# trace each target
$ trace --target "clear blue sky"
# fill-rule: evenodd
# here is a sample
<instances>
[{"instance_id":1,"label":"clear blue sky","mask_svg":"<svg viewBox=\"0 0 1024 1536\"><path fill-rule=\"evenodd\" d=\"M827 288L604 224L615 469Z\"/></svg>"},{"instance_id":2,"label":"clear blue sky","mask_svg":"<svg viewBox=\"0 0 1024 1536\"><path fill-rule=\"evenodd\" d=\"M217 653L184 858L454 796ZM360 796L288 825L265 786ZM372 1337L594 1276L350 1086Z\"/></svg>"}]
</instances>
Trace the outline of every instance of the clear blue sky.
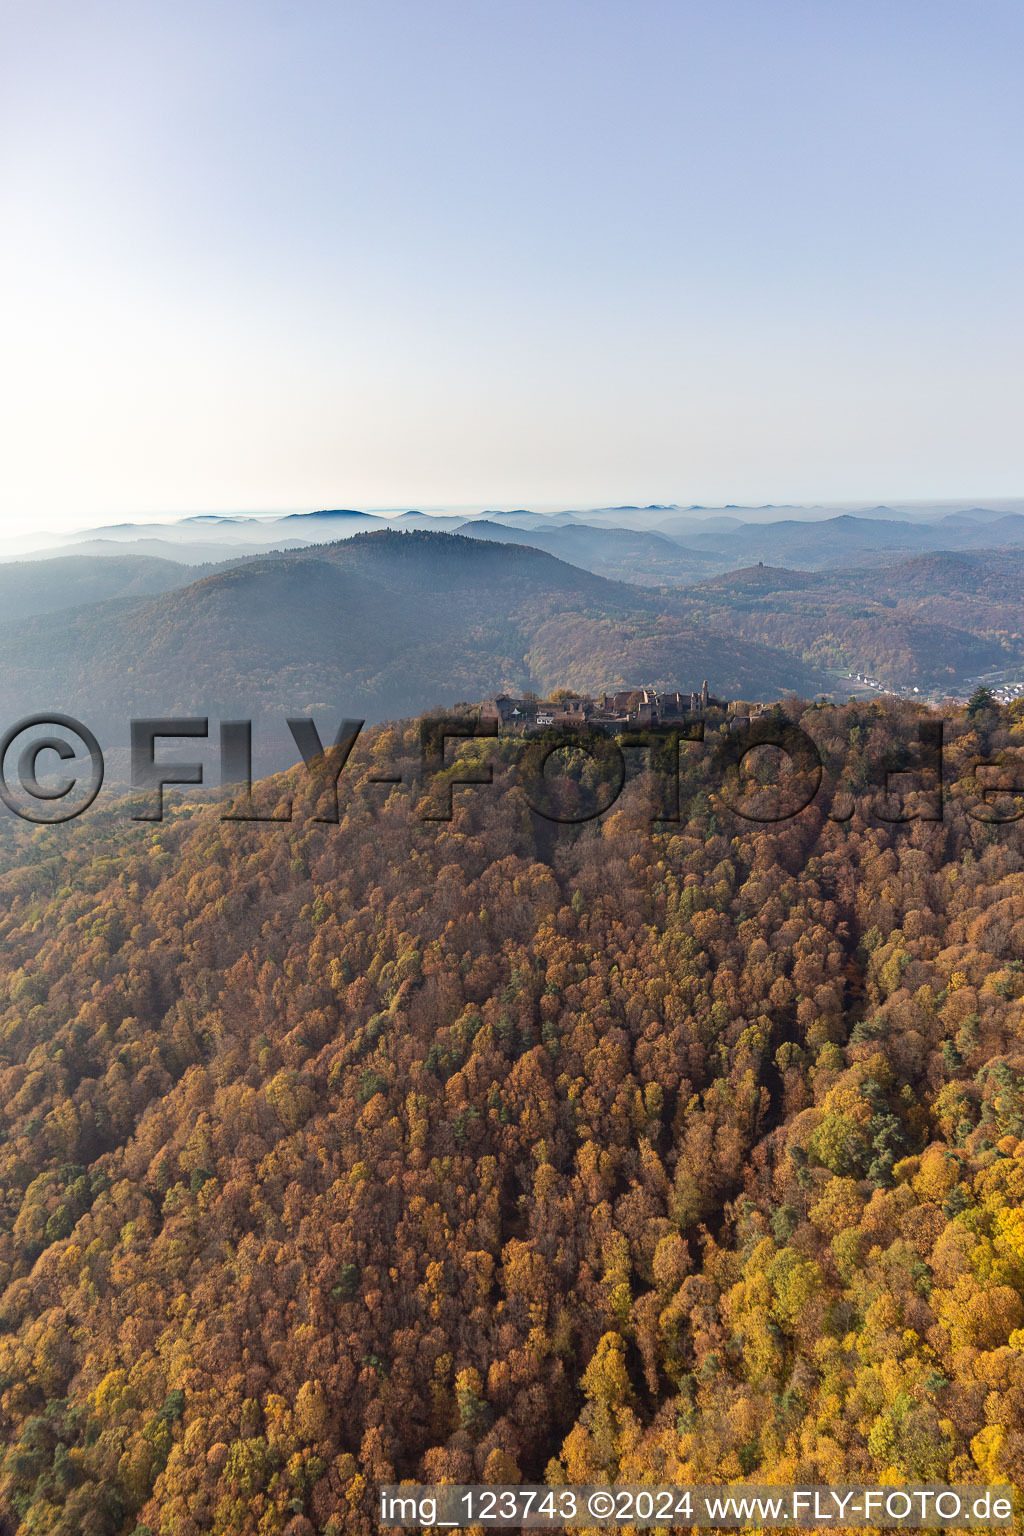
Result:
<instances>
[{"instance_id":1,"label":"clear blue sky","mask_svg":"<svg viewBox=\"0 0 1024 1536\"><path fill-rule=\"evenodd\" d=\"M329 0L0 0L0 532L168 511L319 506L580 505L629 501L721 502L1022 495L1024 9L1017 0L674 0Z\"/></svg>"}]
</instances>

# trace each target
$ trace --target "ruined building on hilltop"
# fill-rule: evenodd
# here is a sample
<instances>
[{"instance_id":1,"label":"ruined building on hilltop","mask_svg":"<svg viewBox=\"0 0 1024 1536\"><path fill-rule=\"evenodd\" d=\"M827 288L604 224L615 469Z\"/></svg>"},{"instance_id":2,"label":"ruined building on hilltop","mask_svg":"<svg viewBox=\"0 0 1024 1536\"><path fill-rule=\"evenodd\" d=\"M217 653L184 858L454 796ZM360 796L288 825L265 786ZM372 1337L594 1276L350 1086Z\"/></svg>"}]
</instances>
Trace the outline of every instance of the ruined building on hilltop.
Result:
<instances>
[{"instance_id":1,"label":"ruined building on hilltop","mask_svg":"<svg viewBox=\"0 0 1024 1536\"><path fill-rule=\"evenodd\" d=\"M551 728L576 729L587 726L622 729L656 725L704 715L709 709L724 708L723 702L710 694L708 682L704 680L700 691L660 691L646 687L624 689L597 699L584 695L566 694L550 700L542 700L530 695L516 697L502 693L483 703L480 713L481 723L503 732L524 733Z\"/></svg>"}]
</instances>

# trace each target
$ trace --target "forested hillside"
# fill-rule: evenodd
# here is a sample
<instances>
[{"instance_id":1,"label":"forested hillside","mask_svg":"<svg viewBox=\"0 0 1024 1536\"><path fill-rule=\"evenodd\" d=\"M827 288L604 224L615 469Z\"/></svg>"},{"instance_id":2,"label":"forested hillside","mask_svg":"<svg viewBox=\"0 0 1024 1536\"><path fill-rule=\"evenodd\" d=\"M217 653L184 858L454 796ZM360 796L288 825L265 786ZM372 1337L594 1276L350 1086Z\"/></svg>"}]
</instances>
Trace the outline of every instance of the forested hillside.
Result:
<instances>
[{"instance_id":1,"label":"forested hillside","mask_svg":"<svg viewBox=\"0 0 1024 1536\"><path fill-rule=\"evenodd\" d=\"M333 538L350 518L349 537L307 548L266 550L256 557L211 544L204 570L179 563L197 557L187 544L147 541L174 559L139 553L61 556L0 566L0 710L12 715L50 707L90 715L94 726L122 738L129 714L280 715L329 703L375 721L508 691L545 691L560 684L591 692L637 684L688 688L709 677L720 696L766 700L787 692L843 696L846 673L863 671L904 692L916 687L933 696L970 692L969 680L995 672L1018 677L1024 667L1024 550L931 551L852 569L806 570L764 564L722 572L723 556L688 550L660 531L530 520L525 528L477 520L454 537L400 518L398 528L350 534L367 520L353 514L323 514L316 527ZM137 552L146 541L101 546ZM265 760L265 769L288 766L290 757Z\"/></svg>"},{"instance_id":2,"label":"forested hillside","mask_svg":"<svg viewBox=\"0 0 1024 1536\"><path fill-rule=\"evenodd\" d=\"M530 815L511 767L496 763L494 786L456 790L453 820L428 823L411 775L417 727L362 737L341 780L339 825L311 821L297 773L259 787L265 814L296 798L291 824L230 824L211 806L178 809L163 825L132 823L123 805L53 830L3 820L0 941L0 1532L24 1536L372 1533L372 1486L381 1479L873 1482L1024 1480L1024 864L1019 827L986 825L969 764L1024 740L1024 726L990 711L948 726L947 774L964 780L944 821L879 822L867 797L877 755L915 730L915 718L865 706L802 712L831 766L813 806L776 827L740 820L721 796L710 749L686 750L681 821L651 827L652 782L641 774L602 819L561 829ZM384 770L404 773L406 787L369 783Z\"/></svg>"},{"instance_id":3,"label":"forested hillside","mask_svg":"<svg viewBox=\"0 0 1024 1536\"><path fill-rule=\"evenodd\" d=\"M756 566L715 577L686 589L684 594L692 619L744 639L784 649L811 666L868 672L895 686L957 691L964 679L998 668L1012 674L1024 667L1024 601L1021 584L1024 573L1024 551L995 550L975 553L941 552L918 556L890 566L823 572Z\"/></svg>"},{"instance_id":4,"label":"forested hillside","mask_svg":"<svg viewBox=\"0 0 1024 1536\"><path fill-rule=\"evenodd\" d=\"M118 554L88 557L76 554L46 557L30 561L0 563L0 624L12 623L69 608L99 603L112 599L134 598L162 593L195 580L195 573L177 561L134 552Z\"/></svg>"},{"instance_id":5,"label":"forested hillside","mask_svg":"<svg viewBox=\"0 0 1024 1536\"><path fill-rule=\"evenodd\" d=\"M768 699L788 690L811 695L825 682L821 675L790 655L709 629L691 619L676 594L652 592L601 578L537 550L438 533L385 531L359 535L335 544L247 560L155 598L114 601L0 625L0 712L12 720L29 711L57 708L83 720L111 744L125 742L131 716L191 715L272 719L280 734L280 751L263 766L282 769L296 760L282 721L286 714L327 708L378 721L510 690L543 692L561 682L586 691L635 685L698 688L706 676L723 696ZM273 739L265 729L256 731L257 745Z\"/></svg>"}]
</instances>

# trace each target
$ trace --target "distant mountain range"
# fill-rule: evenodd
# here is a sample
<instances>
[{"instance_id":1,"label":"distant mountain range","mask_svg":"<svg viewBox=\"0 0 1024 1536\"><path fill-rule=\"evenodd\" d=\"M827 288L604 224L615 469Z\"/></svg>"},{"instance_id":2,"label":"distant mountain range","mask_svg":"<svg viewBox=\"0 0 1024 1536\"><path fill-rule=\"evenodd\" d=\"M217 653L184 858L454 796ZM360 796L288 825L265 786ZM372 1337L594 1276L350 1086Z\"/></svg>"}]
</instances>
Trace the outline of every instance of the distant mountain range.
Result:
<instances>
[{"instance_id":1,"label":"distant mountain range","mask_svg":"<svg viewBox=\"0 0 1024 1536\"><path fill-rule=\"evenodd\" d=\"M919 523L892 519L859 517L847 514L816 522L792 519L760 525L746 524L734 529L686 530L686 543L693 550L718 557L732 567L760 561L803 569L829 569L864 563L864 559L883 560L891 555L943 550L1024 547L1024 514L1010 513L987 517L955 515L933 522Z\"/></svg>"},{"instance_id":2,"label":"distant mountain range","mask_svg":"<svg viewBox=\"0 0 1024 1536\"><path fill-rule=\"evenodd\" d=\"M720 560L712 554L681 547L678 541L665 534L621 528L605 528L575 523L552 527L531 526L526 529L481 519L462 525L461 531L475 539L524 544L547 551L561 559L600 575L644 585L684 585L719 568Z\"/></svg>"},{"instance_id":3,"label":"distant mountain range","mask_svg":"<svg viewBox=\"0 0 1024 1536\"><path fill-rule=\"evenodd\" d=\"M47 558L70 553L108 555L127 545L133 552L198 564L241 557L274 549L311 547L375 530L462 531L474 537L530 543L597 573L643 585L684 585L703 576L746 567L756 562L798 569L839 569L927 551L1024 547L1024 502L985 507L892 508L883 506L838 512L825 508L726 508L624 507L542 513L526 509L440 516L411 510L386 517L346 507L273 516L210 514L157 523L125 523L84 530L35 550L22 550L21 558Z\"/></svg>"}]
</instances>

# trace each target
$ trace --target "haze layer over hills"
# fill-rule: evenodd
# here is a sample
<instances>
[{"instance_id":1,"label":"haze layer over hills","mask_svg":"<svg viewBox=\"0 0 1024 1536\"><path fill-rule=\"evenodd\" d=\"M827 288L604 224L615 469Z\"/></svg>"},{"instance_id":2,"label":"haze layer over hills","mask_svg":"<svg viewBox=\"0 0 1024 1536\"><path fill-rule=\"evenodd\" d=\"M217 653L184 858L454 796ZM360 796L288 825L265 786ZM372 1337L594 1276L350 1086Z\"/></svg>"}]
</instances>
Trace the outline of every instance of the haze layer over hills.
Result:
<instances>
[{"instance_id":1,"label":"haze layer over hills","mask_svg":"<svg viewBox=\"0 0 1024 1536\"><path fill-rule=\"evenodd\" d=\"M625 578L648 583L657 545L649 539L599 541L597 531L652 535L685 548L684 566L703 565L712 573L760 561L804 568L828 567L895 551L1024 547L1024 499L997 501L987 506L964 503L850 507L734 507L629 506L544 512L526 509L431 513L409 510L386 514L343 508L284 514L207 514L157 522L116 524L63 535L24 536L8 546L7 558L56 552L111 553L122 545L191 562L339 540L358 533L386 529L473 532L474 524L487 524L480 537L493 537L493 525L537 535L536 545L567 559L580 554L604 559L606 550L630 551L635 558ZM572 529L575 541L562 535Z\"/></svg>"}]
</instances>

